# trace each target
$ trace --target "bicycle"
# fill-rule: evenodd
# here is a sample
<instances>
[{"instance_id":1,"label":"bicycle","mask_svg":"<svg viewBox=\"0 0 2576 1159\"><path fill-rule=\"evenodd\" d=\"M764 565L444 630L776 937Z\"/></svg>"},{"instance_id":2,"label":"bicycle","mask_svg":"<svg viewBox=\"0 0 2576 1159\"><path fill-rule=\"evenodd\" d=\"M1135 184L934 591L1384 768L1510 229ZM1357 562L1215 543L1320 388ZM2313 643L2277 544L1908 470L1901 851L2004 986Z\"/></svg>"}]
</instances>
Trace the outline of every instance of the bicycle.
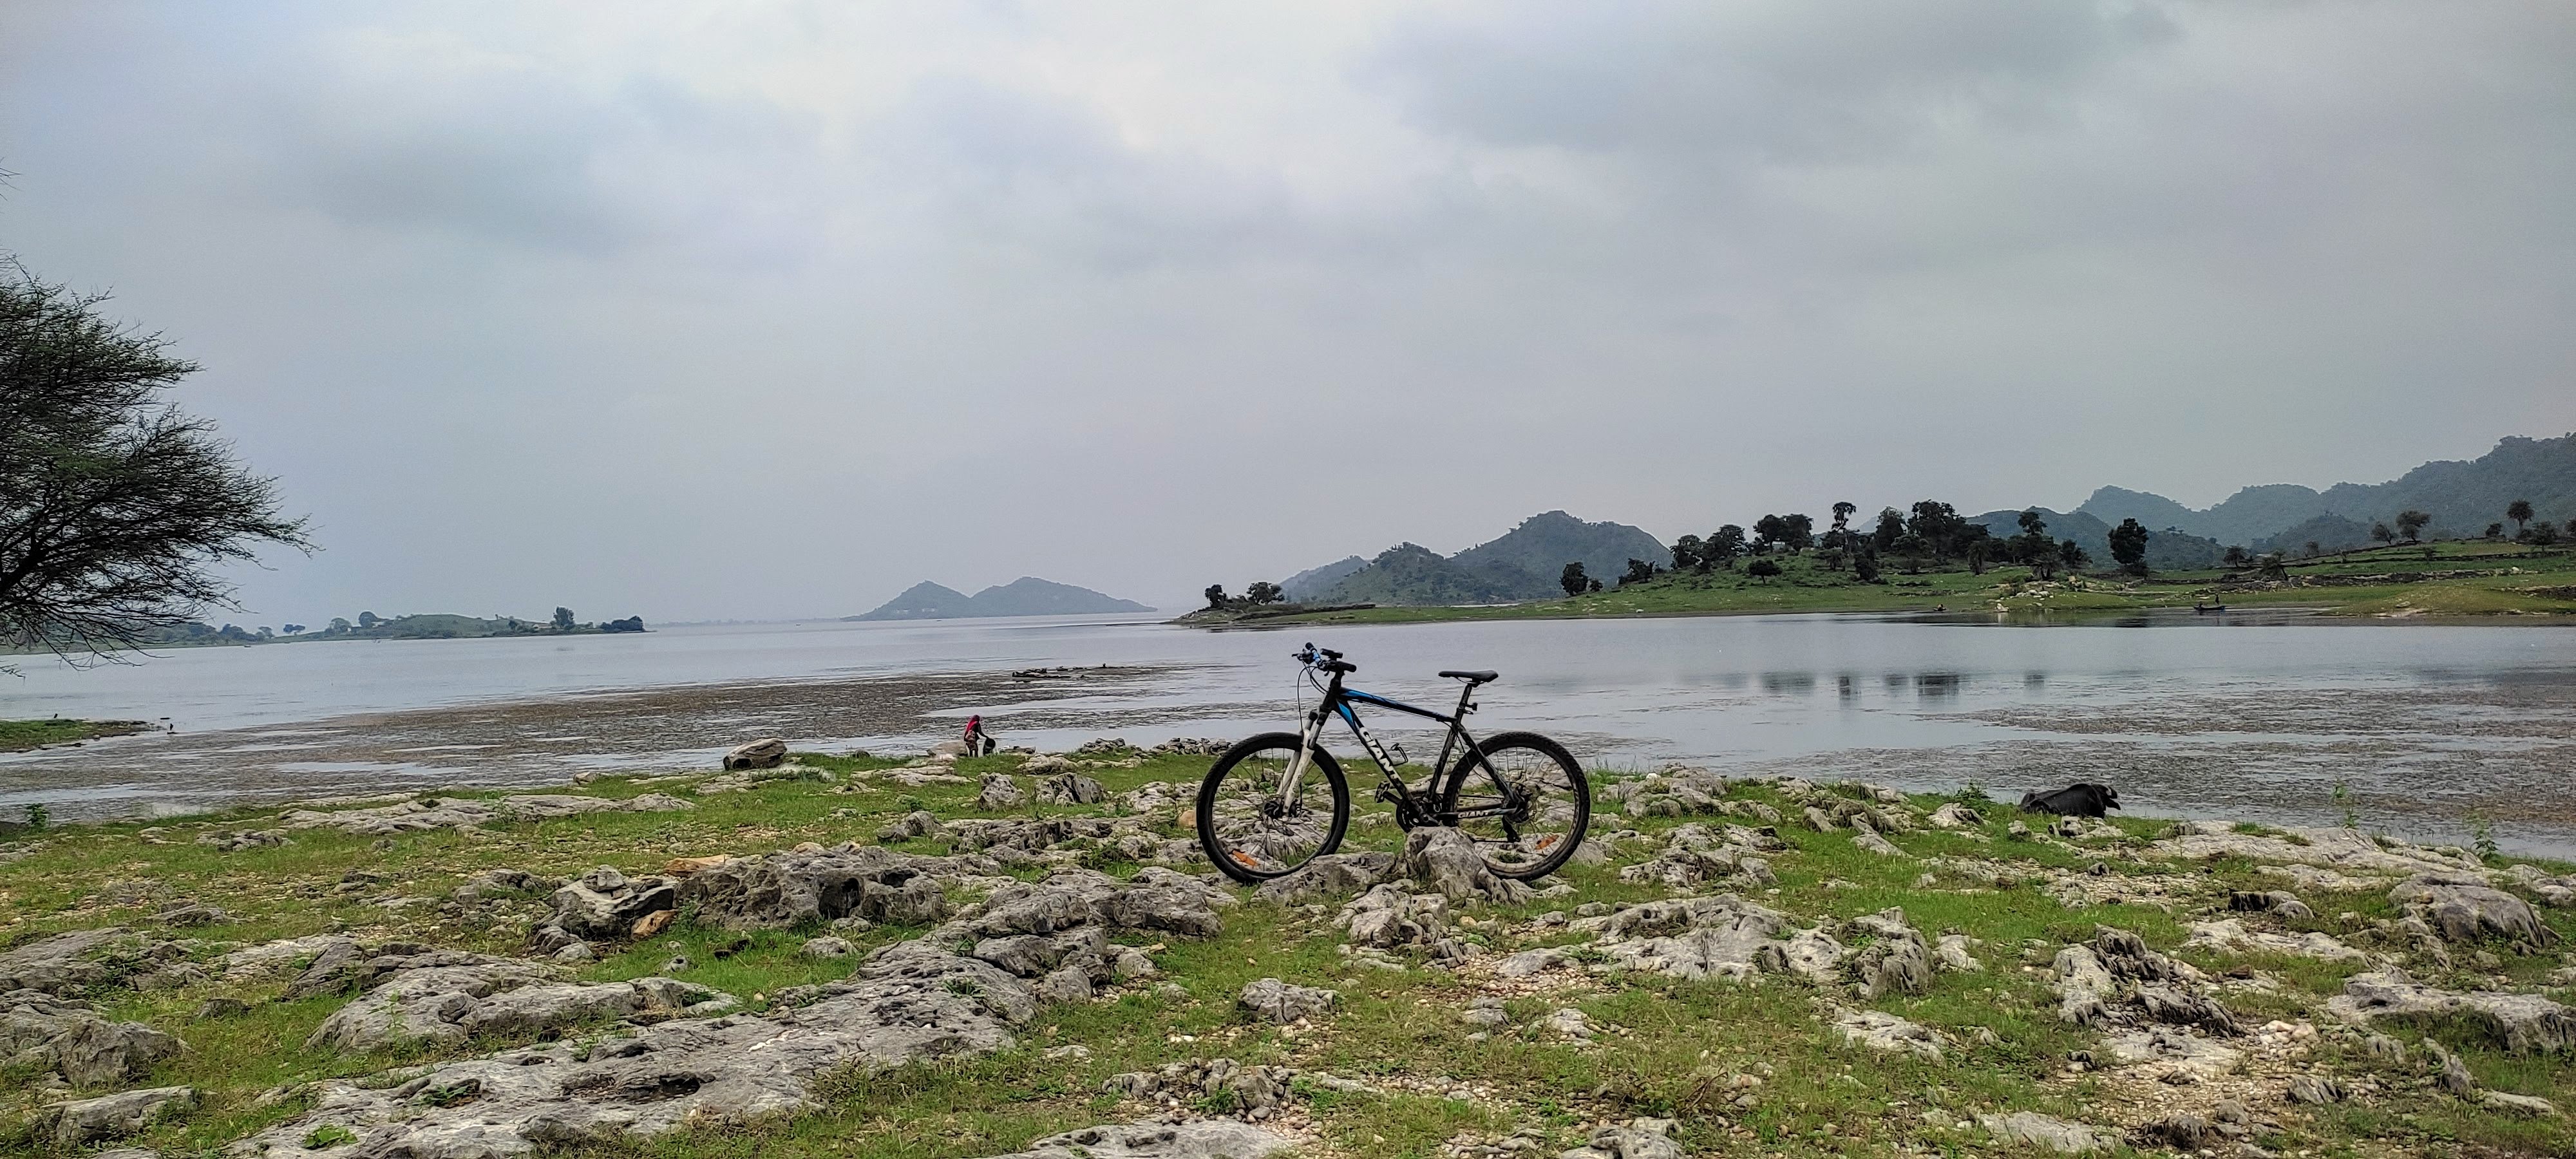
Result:
<instances>
[{"instance_id":1,"label":"bicycle","mask_svg":"<svg viewBox=\"0 0 2576 1159\"><path fill-rule=\"evenodd\" d=\"M1298 733L1270 732L1240 741L1219 758L1202 781L1194 816L1202 848L1222 872L1248 885L1280 877L1338 849L1352 815L1348 786L1340 762L1319 742L1327 720L1339 715L1383 774L1374 797L1393 804L1395 822L1405 831L1427 824L1457 829L1476 844L1490 872L1525 881L1556 871L1574 854L1588 827L1591 804L1587 778L1571 754L1554 740L1532 732L1506 732L1479 743L1463 726L1477 688L1499 678L1493 671L1441 671L1440 677L1465 681L1456 711L1447 715L1344 686L1344 677L1358 670L1339 653L1309 644L1291 656L1303 665L1300 677L1322 694ZM1418 792L1398 772L1407 761L1400 744L1391 751L1362 724L1352 705L1365 704L1424 717L1449 726L1439 755Z\"/></svg>"}]
</instances>

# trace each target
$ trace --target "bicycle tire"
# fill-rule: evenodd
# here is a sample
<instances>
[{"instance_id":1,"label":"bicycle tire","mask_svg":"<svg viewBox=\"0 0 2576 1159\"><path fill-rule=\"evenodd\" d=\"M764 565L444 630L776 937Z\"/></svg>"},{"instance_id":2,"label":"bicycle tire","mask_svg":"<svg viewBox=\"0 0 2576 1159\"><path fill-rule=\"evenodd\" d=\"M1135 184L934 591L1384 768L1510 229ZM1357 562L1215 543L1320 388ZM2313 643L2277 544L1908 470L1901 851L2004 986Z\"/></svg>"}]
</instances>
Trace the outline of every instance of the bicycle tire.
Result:
<instances>
[{"instance_id":1,"label":"bicycle tire","mask_svg":"<svg viewBox=\"0 0 2576 1159\"><path fill-rule=\"evenodd\" d=\"M1222 800L1231 773L1246 763L1273 752L1283 761L1293 757L1303 740L1299 734L1284 732L1258 735L1239 742L1218 759L1202 780L1193 818L1203 852L1221 872L1243 884L1257 884L1286 874L1336 850L1346 834L1352 809L1346 780L1337 760L1319 745L1311 750L1312 762L1308 777L1319 771L1332 803L1329 827L1318 844L1290 859L1272 856L1267 846L1257 854L1239 846L1225 844L1224 833L1240 827L1241 819L1236 813L1220 816L1228 803Z\"/></svg>"},{"instance_id":2,"label":"bicycle tire","mask_svg":"<svg viewBox=\"0 0 2576 1159\"><path fill-rule=\"evenodd\" d=\"M1570 823L1556 841L1534 849L1501 840L1501 834L1481 835L1473 825L1457 825L1482 847L1496 850L1484 855L1487 868L1498 876L1531 881L1558 870L1572 857L1587 832L1591 808L1588 780L1575 758L1562 745L1540 734L1511 731L1489 737L1460 759L1449 775L1440 795L1440 816L1455 825L1462 798L1470 785L1487 776L1487 770L1517 765L1501 756L1518 750L1543 756L1564 779L1565 801L1571 808Z\"/></svg>"}]
</instances>

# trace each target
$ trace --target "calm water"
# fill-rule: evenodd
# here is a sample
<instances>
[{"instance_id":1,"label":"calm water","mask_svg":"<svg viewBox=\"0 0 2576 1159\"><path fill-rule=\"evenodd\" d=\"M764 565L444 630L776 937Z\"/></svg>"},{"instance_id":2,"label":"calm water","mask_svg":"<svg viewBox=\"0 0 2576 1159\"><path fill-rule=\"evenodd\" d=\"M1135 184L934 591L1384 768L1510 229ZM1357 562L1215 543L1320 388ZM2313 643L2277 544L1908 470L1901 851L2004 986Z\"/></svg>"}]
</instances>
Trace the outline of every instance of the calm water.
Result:
<instances>
[{"instance_id":1,"label":"calm water","mask_svg":"<svg viewBox=\"0 0 2576 1159\"><path fill-rule=\"evenodd\" d=\"M812 746L912 747L948 735L966 712L982 711L1007 742L1062 748L1094 735L1231 737L1291 720L1295 685L1286 653L1309 637L1360 663L1354 686L1432 706L1455 701L1438 668L1496 668L1473 728L1538 728L1603 766L1643 768L1670 761L1946 788L1971 779L2002 793L2079 779L2117 784L2135 812L2341 819L2332 790L2342 783L2362 823L2420 836L2464 833L2469 813L2488 815L2507 844L2576 850L2576 631L2546 628L2168 622L2152 626L2015 627L1846 616L1446 624L1211 633L1122 618L689 627L632 636L470 641L340 642L171 651L142 664L75 671L38 661L0 687L0 715L167 718L178 732L0 760L0 806L44 800L71 814L203 805L236 794L305 793L430 782L545 783L582 767L699 765L733 739L775 730ZM1059 686L978 679L924 685L911 677L999 672L1036 665L1112 666L1119 671ZM1406 737L1424 755L1437 739Z\"/></svg>"}]
</instances>

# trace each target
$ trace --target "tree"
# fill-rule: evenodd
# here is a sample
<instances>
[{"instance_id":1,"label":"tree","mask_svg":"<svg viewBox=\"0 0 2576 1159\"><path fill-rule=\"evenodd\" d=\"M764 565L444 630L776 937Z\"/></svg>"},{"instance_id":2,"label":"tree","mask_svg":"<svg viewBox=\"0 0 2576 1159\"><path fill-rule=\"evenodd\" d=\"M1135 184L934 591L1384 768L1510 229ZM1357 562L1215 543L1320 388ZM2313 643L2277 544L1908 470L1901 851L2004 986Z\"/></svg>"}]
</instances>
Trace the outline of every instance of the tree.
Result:
<instances>
[{"instance_id":1,"label":"tree","mask_svg":"<svg viewBox=\"0 0 2576 1159\"><path fill-rule=\"evenodd\" d=\"M2109 549L2115 561L2132 575L2143 576L2148 572L2144 559L2149 537L2148 531L2133 518L2122 520L2120 525L2108 532Z\"/></svg>"},{"instance_id":2,"label":"tree","mask_svg":"<svg viewBox=\"0 0 2576 1159\"><path fill-rule=\"evenodd\" d=\"M168 340L112 321L99 311L106 298L43 282L12 261L0 260L0 640L72 657L113 658L156 632L193 621L209 606L232 607L232 587L217 576L219 565L252 559L265 544L310 551L303 522L280 516L273 481L241 468L210 422L181 413L164 395L199 366L168 354Z\"/></svg>"},{"instance_id":3,"label":"tree","mask_svg":"<svg viewBox=\"0 0 2576 1159\"><path fill-rule=\"evenodd\" d=\"M2529 537L2532 544L2545 547L2554 545L2559 539L2559 528L2545 520L2534 523L2529 530ZM2576 520L2571 520L2571 527L2576 527Z\"/></svg>"},{"instance_id":4,"label":"tree","mask_svg":"<svg viewBox=\"0 0 2576 1159\"><path fill-rule=\"evenodd\" d=\"M1631 557L1627 562L1627 567L1619 581L1622 586L1646 582L1652 579L1656 570L1654 564L1650 561Z\"/></svg>"},{"instance_id":5,"label":"tree","mask_svg":"<svg viewBox=\"0 0 2576 1159\"><path fill-rule=\"evenodd\" d=\"M1863 582L1874 583L1880 581L1880 571L1875 552L1864 546L1853 554L1853 569L1856 578Z\"/></svg>"},{"instance_id":6,"label":"tree","mask_svg":"<svg viewBox=\"0 0 2576 1159\"><path fill-rule=\"evenodd\" d=\"M362 629L371 629L384 621L371 611L362 611L358 618L358 627Z\"/></svg>"},{"instance_id":7,"label":"tree","mask_svg":"<svg viewBox=\"0 0 2576 1159\"><path fill-rule=\"evenodd\" d=\"M1590 593L1601 593L1604 589L1604 584L1598 579L1591 579L1587 581L1587 591Z\"/></svg>"},{"instance_id":8,"label":"tree","mask_svg":"<svg viewBox=\"0 0 2576 1159\"><path fill-rule=\"evenodd\" d=\"M1972 575L1982 575L1985 570L1994 541L1990 535L1980 535L1967 540L1963 554Z\"/></svg>"},{"instance_id":9,"label":"tree","mask_svg":"<svg viewBox=\"0 0 2576 1159\"><path fill-rule=\"evenodd\" d=\"M351 628L351 623L343 618L334 617L329 624L329 630L338 633L347 633Z\"/></svg>"},{"instance_id":10,"label":"tree","mask_svg":"<svg viewBox=\"0 0 2576 1159\"><path fill-rule=\"evenodd\" d=\"M2527 523L2534 517L2534 508L2527 499L2517 499L2510 502L2507 508L2506 517L2515 523L2517 539L2521 536Z\"/></svg>"},{"instance_id":11,"label":"tree","mask_svg":"<svg viewBox=\"0 0 2576 1159\"><path fill-rule=\"evenodd\" d=\"M2056 540L2046 534L2047 525L2035 509L2026 509L2016 519L2021 532L2009 542L2011 557L2033 569L2044 580L2052 575L2058 563Z\"/></svg>"},{"instance_id":12,"label":"tree","mask_svg":"<svg viewBox=\"0 0 2576 1159\"><path fill-rule=\"evenodd\" d=\"M1757 559L1748 565L1747 570L1748 574L1757 578L1768 578L1778 576L1782 570L1777 562L1767 559Z\"/></svg>"},{"instance_id":13,"label":"tree","mask_svg":"<svg viewBox=\"0 0 2576 1159\"><path fill-rule=\"evenodd\" d=\"M2321 544L2317 541L2307 541L2304 545L2305 554L2309 558L2315 558L2321 554Z\"/></svg>"},{"instance_id":14,"label":"tree","mask_svg":"<svg viewBox=\"0 0 2576 1159\"><path fill-rule=\"evenodd\" d=\"M576 625L575 613L567 607L559 606L553 612L551 622L553 629L559 632L572 630Z\"/></svg>"},{"instance_id":15,"label":"tree","mask_svg":"<svg viewBox=\"0 0 2576 1159\"><path fill-rule=\"evenodd\" d=\"M1832 522L1832 529L1838 532L1847 530L1850 516L1857 511L1856 505L1847 501L1837 501L1831 506Z\"/></svg>"},{"instance_id":16,"label":"tree","mask_svg":"<svg viewBox=\"0 0 2576 1159\"><path fill-rule=\"evenodd\" d=\"M1282 602L1285 598L1283 589L1277 584L1266 581L1254 581L1246 590L1246 599L1254 605L1263 605Z\"/></svg>"},{"instance_id":17,"label":"tree","mask_svg":"<svg viewBox=\"0 0 2576 1159\"><path fill-rule=\"evenodd\" d=\"M1228 598L1227 594L1221 584L1210 584L1203 592L1203 597L1207 599L1210 610L1218 610L1223 608Z\"/></svg>"},{"instance_id":18,"label":"tree","mask_svg":"<svg viewBox=\"0 0 2576 1159\"><path fill-rule=\"evenodd\" d=\"M1685 534L1672 547L1672 566L1675 571L1690 570L1707 571L1707 564L1702 555L1703 542L1699 536Z\"/></svg>"},{"instance_id":19,"label":"tree","mask_svg":"<svg viewBox=\"0 0 2576 1159\"><path fill-rule=\"evenodd\" d=\"M282 625L282 631L287 635L291 636L299 634L307 630L305 625L290 623Z\"/></svg>"},{"instance_id":20,"label":"tree","mask_svg":"<svg viewBox=\"0 0 2576 1159\"><path fill-rule=\"evenodd\" d=\"M2490 522L2485 531L2483 537L2488 540L2501 540L2504 536L2502 522Z\"/></svg>"},{"instance_id":21,"label":"tree","mask_svg":"<svg viewBox=\"0 0 2576 1159\"><path fill-rule=\"evenodd\" d=\"M1814 544L1813 522L1810 516L1798 512L1782 517L1782 540L1793 553L1807 549Z\"/></svg>"},{"instance_id":22,"label":"tree","mask_svg":"<svg viewBox=\"0 0 2576 1159\"><path fill-rule=\"evenodd\" d=\"M2088 555L2076 541L2069 539L2058 541L2058 556L2063 567L2070 572L2080 570L2088 560Z\"/></svg>"},{"instance_id":23,"label":"tree","mask_svg":"<svg viewBox=\"0 0 2576 1159\"><path fill-rule=\"evenodd\" d=\"M1566 563L1560 575L1560 585L1569 597L1578 596L1597 587L1586 575L1584 565L1579 561Z\"/></svg>"},{"instance_id":24,"label":"tree","mask_svg":"<svg viewBox=\"0 0 2576 1159\"><path fill-rule=\"evenodd\" d=\"M1721 526L1703 545L1703 555L1710 564L1719 567L1731 568L1733 559L1745 553L1747 543L1745 529L1738 525L1727 524Z\"/></svg>"},{"instance_id":25,"label":"tree","mask_svg":"<svg viewBox=\"0 0 2576 1159\"><path fill-rule=\"evenodd\" d=\"M2386 523L2374 523L2369 533L2373 540L2383 544L2391 543L2397 538L2396 534Z\"/></svg>"},{"instance_id":26,"label":"tree","mask_svg":"<svg viewBox=\"0 0 2576 1159\"><path fill-rule=\"evenodd\" d=\"M1897 540L1905 534L1905 519L1903 513L1892 507L1882 509L1877 518L1877 524L1871 534L1874 549L1881 554L1890 551Z\"/></svg>"},{"instance_id":27,"label":"tree","mask_svg":"<svg viewBox=\"0 0 2576 1159\"><path fill-rule=\"evenodd\" d=\"M1772 546L1785 540L1788 534L1788 524L1780 515L1766 514L1758 519L1754 525L1755 545L1757 552L1765 551Z\"/></svg>"},{"instance_id":28,"label":"tree","mask_svg":"<svg viewBox=\"0 0 2576 1159\"><path fill-rule=\"evenodd\" d=\"M2421 532L2431 521L2431 515L2412 509L2400 512L2396 517L2396 528L2400 536L2406 541L2410 543L2419 541Z\"/></svg>"}]
</instances>

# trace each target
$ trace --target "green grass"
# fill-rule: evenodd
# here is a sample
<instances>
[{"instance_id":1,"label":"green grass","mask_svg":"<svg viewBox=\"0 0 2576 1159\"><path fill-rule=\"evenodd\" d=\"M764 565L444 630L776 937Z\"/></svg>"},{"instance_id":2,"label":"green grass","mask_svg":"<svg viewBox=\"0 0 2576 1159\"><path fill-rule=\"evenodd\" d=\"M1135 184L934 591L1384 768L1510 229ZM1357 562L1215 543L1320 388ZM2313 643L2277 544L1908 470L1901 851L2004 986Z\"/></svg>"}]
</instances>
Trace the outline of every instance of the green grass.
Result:
<instances>
[{"instance_id":1,"label":"green grass","mask_svg":"<svg viewBox=\"0 0 2576 1159\"><path fill-rule=\"evenodd\" d=\"M1911 574L1890 560L1878 583L1863 583L1847 571L1831 570L1814 554L1768 557L1781 566L1782 575L1758 579L1739 569L1662 575L1650 581L1565 599L1479 607L1383 607L1262 619L1262 625L1731 614L1934 611L2080 617L2222 602L2231 606L2296 606L2334 615L2467 618L2508 616L2576 617L2576 552L2474 539L2371 549L2288 562L2289 576L2339 577L2470 569L2494 574L2361 586L2309 586L2262 590L2222 582L2226 570L2156 573L2142 580L2110 573L2039 580L2024 566L1993 566L1976 575L1954 561Z\"/></svg>"},{"instance_id":2,"label":"green grass","mask_svg":"<svg viewBox=\"0 0 2576 1159\"><path fill-rule=\"evenodd\" d=\"M138 733L152 726L143 721L95 721L53 718L42 720L0 721L0 752L31 750L42 746Z\"/></svg>"},{"instance_id":3,"label":"green grass","mask_svg":"<svg viewBox=\"0 0 2576 1159\"><path fill-rule=\"evenodd\" d=\"M2059 1023L2044 976L2021 968L2113 924L2171 950L2200 911L2134 902L2070 909L2040 888L2047 873L2102 866L2118 880L2186 882L2207 909L2233 888L2279 887L2239 861L2183 866L2132 860L2161 823L2117 820L2124 837L2077 847L2007 837L2008 810L1993 806L1979 835L1927 831L1890 835L1912 857L1883 859L1854 847L1848 834L1783 827L1778 891L1752 897L1807 924L1899 907L1929 937L1954 928L1980 938L1984 973L1940 974L1929 992L1875 1003L1950 1036L1947 1062L1889 1059L1844 1047L1818 1017L1820 996L1805 982L1769 975L1754 985L1615 976L1507 1001L1516 1025L1478 1044L1455 1019L1480 984L1443 970L1348 970L1328 915L1250 902L1226 911L1223 933L1204 942L1165 937L1155 959L1186 998L1137 987L1109 1001L1043 1008L1010 1050L827 1080L823 1109L790 1121L601 1146L601 1153L697 1157L957 1157L1007 1152L1043 1135L1130 1115L1099 1089L1109 1075L1205 1057L1290 1065L1378 1084L1386 1095L1319 1092L1306 1102L1321 1140L1338 1155L1436 1156L1450 1137L1542 1129L1549 1154L1579 1144L1593 1122L1642 1115L1677 1117L1690 1153L1810 1155L1989 1149L1983 1134L1924 1122L1935 1106L1947 1122L2024 1108L2103 1123L2120 1094L2116 1077L2066 1072L2068 1053L2094 1047L2097 1035ZM519 953L542 898L515 900L489 912L376 906L388 895L442 897L477 870L506 866L566 877L600 864L649 873L671 857L872 840L876 828L913 807L972 817L974 785L847 789L846 774L891 762L807 756L803 762L836 774L699 797L690 813L618 814L379 840L306 830L291 845L223 855L191 843L197 831L255 825L259 815L58 829L0 877L0 944L77 926L144 925L156 901L118 883L147 882L226 907L236 920L191 934L239 944L338 929L496 953ZM219 980L173 992L109 991L102 1009L180 1034L192 1048L145 1080L200 1088L201 1109L135 1140L173 1155L204 1153L302 1112L296 1084L500 1049L516 1039L358 1056L306 1053L301 1042L346 996L277 1001L280 981L244 987ZM2564 1120L2512 1121L2394 1082L2380 1097L2289 1122L2265 1146L2322 1153L2411 1151L2447 1141L2517 1153L2568 1153L2576 1139ZM684 918L665 933L572 971L595 982L658 973L676 952L693 961L680 978L733 993L757 1011L781 988L845 975L857 960L813 961L796 951L817 929L734 936ZM1472 932L1498 952L1570 938L1522 924L1542 912L1663 897L1662 888L1618 881L1616 865L1646 858L1680 819L1628 819L1604 812L1597 833L1633 826L1654 840L1621 844L1611 865L1569 869L1574 897L1469 911L1503 923ZM2207 971L2247 962L2277 978L2279 994L2228 998L2248 1018L2301 1017L2356 968L2295 958L2193 959ZM1233 1002L1244 983L1267 976L1340 990L1340 1009L1298 1033L1244 1021ZM2482 1082L2576 1106L2576 1076L2562 1059L2516 1057L2452 1035ZM1937 872L1933 889L1915 885L1929 858L1997 861L2021 880L2006 889L1961 890L1968 878ZM1208 759L1172 757L1094 772L1115 791L1159 779L1194 783ZM1592 1046L1525 1029L1560 1004L1580 1008L1609 1030ZM2382 894L2310 896L2319 914L2395 915ZM2498 943L2503 973L2534 987L2561 963L2555 953L2523 957ZM1354 847L1391 849L1402 836L1389 825L1354 825ZM198 1020L197 1006L216 995L247 999L243 1012ZM1737 786L1729 796L1797 812L1769 787ZM883 927L853 937L863 951L922 932ZM671 787L608 779L583 791L622 796ZM1741 1072L1763 1076L1748 1107L1728 1081ZM1091 1050L1083 1061L1047 1060L1045 1050L1071 1043ZM0 1155L48 1154L29 1140L0 1138ZM2362 1074L2369 1064L2329 1052L2318 1065ZM342 894L341 879L363 869L384 882ZM998 758L960 763L967 775L1013 767ZM2568 912L2542 911L2563 937L2576 937ZM1489 1092L1467 1100L1444 1095L1461 1081ZM2329 917L2303 927L2352 936Z\"/></svg>"}]
</instances>

